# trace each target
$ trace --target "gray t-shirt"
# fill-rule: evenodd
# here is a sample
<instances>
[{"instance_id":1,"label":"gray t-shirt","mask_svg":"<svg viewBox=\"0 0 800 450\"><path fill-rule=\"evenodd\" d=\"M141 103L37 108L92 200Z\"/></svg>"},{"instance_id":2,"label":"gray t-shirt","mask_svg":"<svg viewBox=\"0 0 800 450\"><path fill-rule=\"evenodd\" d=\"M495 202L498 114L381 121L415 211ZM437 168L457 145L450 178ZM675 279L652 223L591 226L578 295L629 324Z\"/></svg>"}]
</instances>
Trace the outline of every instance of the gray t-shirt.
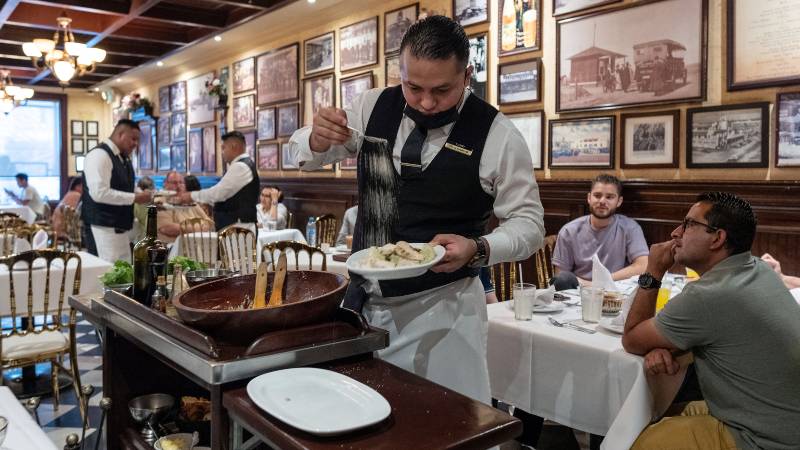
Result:
<instances>
[{"instance_id":1,"label":"gray t-shirt","mask_svg":"<svg viewBox=\"0 0 800 450\"><path fill-rule=\"evenodd\" d=\"M646 242L641 228L636 221L620 214L615 214L610 224L603 229L594 229L591 224L589 215L578 218L566 224L559 232L551 263L561 270L573 272L576 276L591 281L592 273L592 257L596 252L603 265L612 273L618 271L631 264L637 257L649 255L649 248Z\"/></svg>"},{"instance_id":2,"label":"gray t-shirt","mask_svg":"<svg viewBox=\"0 0 800 450\"><path fill-rule=\"evenodd\" d=\"M687 284L681 293L673 298L656 317L655 323L662 335L680 349L693 351L699 383L711 414L728 426L737 442L737 446L744 449L800 449L800 307L775 273L762 261L746 252L731 256L717 264L697 281Z\"/></svg>"}]
</instances>

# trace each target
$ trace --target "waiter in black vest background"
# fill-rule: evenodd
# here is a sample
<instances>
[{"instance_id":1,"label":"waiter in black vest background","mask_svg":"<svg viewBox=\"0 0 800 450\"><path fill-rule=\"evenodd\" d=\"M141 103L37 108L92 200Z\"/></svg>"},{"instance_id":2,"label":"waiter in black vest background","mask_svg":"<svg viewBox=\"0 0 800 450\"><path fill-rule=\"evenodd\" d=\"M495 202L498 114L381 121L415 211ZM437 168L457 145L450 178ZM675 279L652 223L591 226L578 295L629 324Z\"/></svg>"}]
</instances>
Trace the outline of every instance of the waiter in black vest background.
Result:
<instances>
[{"instance_id":1,"label":"waiter in black vest background","mask_svg":"<svg viewBox=\"0 0 800 450\"><path fill-rule=\"evenodd\" d=\"M487 404L490 398L486 351L487 317L484 291L477 276L480 266L528 258L543 242L543 212L526 142L510 120L468 90L473 67L468 67L469 43L463 28L451 19L433 15L410 26L402 40L400 58L401 86L367 91L354 101L352 109L321 108L315 116L312 126L297 130L288 144L305 171L348 158L358 157L359 206L353 250L400 240L441 244L447 249L443 260L426 274L417 278L376 283L353 277L345 302L349 307L360 308L371 324L390 331L390 346L379 353L380 358ZM499 226L486 235L486 225L492 212L499 218ZM389 141L384 147L362 138L365 134Z\"/></svg>"},{"instance_id":2,"label":"waiter in black vest background","mask_svg":"<svg viewBox=\"0 0 800 450\"><path fill-rule=\"evenodd\" d=\"M183 193L179 198L182 203L190 203L195 202L213 204L215 226L218 231L228 225L237 223L256 231L257 214L256 207L259 201L260 183L255 163L246 152L244 135L238 131L232 131L222 136L222 152L224 160L229 164L227 171L217 184L209 188L198 191Z\"/></svg>"},{"instance_id":3,"label":"waiter in black vest background","mask_svg":"<svg viewBox=\"0 0 800 450\"><path fill-rule=\"evenodd\" d=\"M134 169L130 160L130 155L138 146L140 135L138 123L127 119L121 119L116 125L111 136L89 152L85 158L83 175L84 179L84 188L81 198L81 217L87 232L85 236L93 238L94 249L91 242L87 243L87 248L102 259L112 263L119 259L131 262L131 253L129 233L133 226L133 203L150 203L153 194L149 191L134 193Z\"/></svg>"}]
</instances>

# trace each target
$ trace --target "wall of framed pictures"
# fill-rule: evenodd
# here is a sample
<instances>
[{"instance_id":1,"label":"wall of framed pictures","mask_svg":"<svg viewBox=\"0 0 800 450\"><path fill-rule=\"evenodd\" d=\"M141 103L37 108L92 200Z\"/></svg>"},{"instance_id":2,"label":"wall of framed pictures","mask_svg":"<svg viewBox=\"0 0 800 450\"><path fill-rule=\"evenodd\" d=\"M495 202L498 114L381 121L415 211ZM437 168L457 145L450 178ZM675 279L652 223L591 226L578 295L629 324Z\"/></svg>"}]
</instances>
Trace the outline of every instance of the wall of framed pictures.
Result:
<instances>
[{"instance_id":1,"label":"wall of framed pictures","mask_svg":"<svg viewBox=\"0 0 800 450\"><path fill-rule=\"evenodd\" d=\"M320 106L349 104L363 89L398 84L398 40L415 15L445 14L461 22L470 40L470 61L476 67L471 85L476 93L514 119L530 148L536 176L540 182L558 179L587 179L602 171L614 173L624 179L685 180L792 180L800 178L800 67L791 47L770 53L773 30L789 23L800 8L800 0L551 0L391 0L384 2L357 0L321 10L325 20L306 27L286 27L251 48L213 60L172 79L156 80L136 90L173 105L170 88L224 67L230 71L227 102L229 107L224 123L216 123L218 132L235 129L256 135L254 154L264 177L355 177L352 160L317 173L298 172L295 163L287 160L285 145L294 129L307 125ZM281 77L267 78L264 67L280 71ZM222 173L221 157L218 153L214 173ZM275 78L291 81L278 87ZM767 102L765 109L751 104ZM554 132L562 141L550 141Z\"/></svg>"},{"instance_id":2,"label":"wall of framed pictures","mask_svg":"<svg viewBox=\"0 0 800 450\"><path fill-rule=\"evenodd\" d=\"M109 136L112 126L110 105L106 104L101 100L99 95L87 95L86 90L67 89L67 115L68 119L66 124L68 148L64 149L64 156L67 162L68 176L75 176L80 172L76 167L76 159L83 156L90 150ZM60 88L56 91L62 93Z\"/></svg>"}]
</instances>

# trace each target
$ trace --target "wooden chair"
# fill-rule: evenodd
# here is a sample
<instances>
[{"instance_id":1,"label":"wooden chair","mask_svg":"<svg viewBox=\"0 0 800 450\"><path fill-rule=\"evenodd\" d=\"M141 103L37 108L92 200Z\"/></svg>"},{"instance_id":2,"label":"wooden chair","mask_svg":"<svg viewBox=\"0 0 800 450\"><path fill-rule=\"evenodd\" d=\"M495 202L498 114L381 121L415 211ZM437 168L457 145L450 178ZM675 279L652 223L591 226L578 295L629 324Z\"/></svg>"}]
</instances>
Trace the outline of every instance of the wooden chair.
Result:
<instances>
[{"instance_id":1,"label":"wooden chair","mask_svg":"<svg viewBox=\"0 0 800 450\"><path fill-rule=\"evenodd\" d=\"M334 246L336 241L336 237L338 232L338 225L336 217L331 214L325 214L325 215L318 217L315 222L316 226L316 246L319 246L323 243L327 243Z\"/></svg>"},{"instance_id":2,"label":"wooden chair","mask_svg":"<svg viewBox=\"0 0 800 450\"><path fill-rule=\"evenodd\" d=\"M53 387L53 405L56 410L59 405L58 374L60 369L71 374L77 399L81 397L81 384L78 367L76 344L76 311L66 305L67 296L78 294L80 289L81 259L76 253L49 249L37 251L31 251L0 258L0 266L6 266L8 280L8 297L0 297L0 316L11 318L11 330L0 333L0 377L3 370L50 362ZM63 365L63 356L68 353L71 367L68 371ZM17 318L27 318L27 326L23 329L18 323ZM84 406L79 404L81 417L85 416ZM34 319L42 317L46 318L38 324ZM64 323L64 314L68 315L68 322ZM53 317L50 324L46 319ZM63 334L68 331L68 338Z\"/></svg>"},{"instance_id":3,"label":"wooden chair","mask_svg":"<svg viewBox=\"0 0 800 450\"><path fill-rule=\"evenodd\" d=\"M315 254L320 254L322 258L321 271L327 271L326 257L325 253L320 249L297 241L278 241L265 244L261 249L261 260L269 263L274 271L274 262L277 261L277 256L282 252L289 250L293 250L295 263L294 270L305 270L300 267L299 256L301 252L305 252L309 254L308 263L308 270L313 270L313 258Z\"/></svg>"},{"instance_id":4,"label":"wooden chair","mask_svg":"<svg viewBox=\"0 0 800 450\"><path fill-rule=\"evenodd\" d=\"M534 254L534 262L536 274L536 282L537 288L542 289L546 288L549 284L550 280L554 275L554 270L552 262L552 257L557 237L557 235L549 235L544 238L544 246Z\"/></svg>"},{"instance_id":5,"label":"wooden chair","mask_svg":"<svg viewBox=\"0 0 800 450\"><path fill-rule=\"evenodd\" d=\"M257 262L257 255L256 251L257 243L257 238L255 233L249 228L242 227L235 224L226 227L221 230L218 235L219 246L221 255L222 264L224 268L238 271L243 275L255 273Z\"/></svg>"},{"instance_id":6,"label":"wooden chair","mask_svg":"<svg viewBox=\"0 0 800 450\"><path fill-rule=\"evenodd\" d=\"M517 262L504 262L490 266L490 276L495 288L495 294L499 302L512 299L513 295L513 286L517 281Z\"/></svg>"},{"instance_id":7,"label":"wooden chair","mask_svg":"<svg viewBox=\"0 0 800 450\"><path fill-rule=\"evenodd\" d=\"M180 228L180 255L205 264L209 267L214 267L218 260L219 248L218 239L215 235L213 221L202 218L191 218L183 221L179 224Z\"/></svg>"}]
</instances>

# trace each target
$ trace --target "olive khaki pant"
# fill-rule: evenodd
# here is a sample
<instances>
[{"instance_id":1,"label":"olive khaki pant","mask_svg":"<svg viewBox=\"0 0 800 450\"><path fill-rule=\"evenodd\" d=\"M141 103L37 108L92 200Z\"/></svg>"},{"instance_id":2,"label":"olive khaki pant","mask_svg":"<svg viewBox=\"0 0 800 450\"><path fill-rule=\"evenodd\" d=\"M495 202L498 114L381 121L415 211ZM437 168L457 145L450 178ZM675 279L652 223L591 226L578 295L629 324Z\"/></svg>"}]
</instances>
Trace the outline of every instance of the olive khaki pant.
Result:
<instances>
[{"instance_id":1,"label":"olive khaki pant","mask_svg":"<svg viewBox=\"0 0 800 450\"><path fill-rule=\"evenodd\" d=\"M737 448L733 437L723 423L709 414L708 407L704 401L689 402L679 416L667 417L658 422L647 427L638 437L631 450L733 450Z\"/></svg>"}]
</instances>

